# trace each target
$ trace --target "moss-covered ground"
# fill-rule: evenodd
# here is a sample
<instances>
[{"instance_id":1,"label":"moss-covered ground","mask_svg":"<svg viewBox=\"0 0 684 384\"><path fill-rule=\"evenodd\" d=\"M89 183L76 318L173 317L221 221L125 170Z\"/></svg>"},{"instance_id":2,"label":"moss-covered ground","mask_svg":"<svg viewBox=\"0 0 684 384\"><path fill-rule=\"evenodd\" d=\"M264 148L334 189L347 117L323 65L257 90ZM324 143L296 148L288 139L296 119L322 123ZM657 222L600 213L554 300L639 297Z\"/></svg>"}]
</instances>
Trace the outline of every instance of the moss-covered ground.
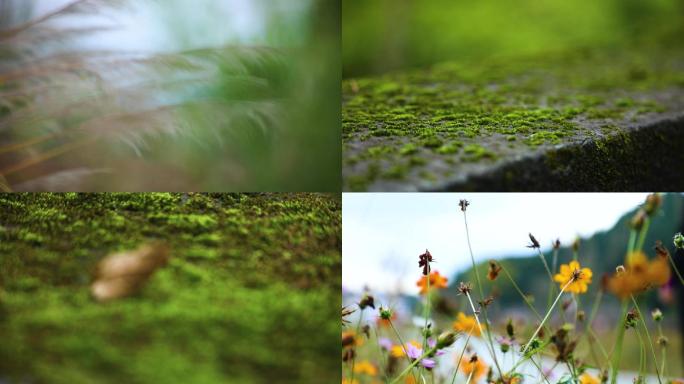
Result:
<instances>
[{"instance_id":1,"label":"moss-covered ground","mask_svg":"<svg viewBox=\"0 0 684 384\"><path fill-rule=\"evenodd\" d=\"M446 62L426 69L392 73L372 78L347 79L343 83L343 161L344 190L398 190L439 189L517 160L555 148L593 141L599 148L603 139L622 135L631 129L665 118L681 117L684 106L684 53L673 50L654 49L610 50L591 49L562 52L541 56L492 59L484 62Z\"/></svg>"},{"instance_id":2,"label":"moss-covered ground","mask_svg":"<svg viewBox=\"0 0 684 384\"><path fill-rule=\"evenodd\" d=\"M0 195L0 382L45 383L292 383L334 382L338 379L339 292L341 271L341 202L339 196L312 194L8 194ZM148 241L160 240L170 245L170 264L158 270L136 296L100 304L91 298L89 288L96 263L111 252L131 250Z\"/></svg>"}]
</instances>

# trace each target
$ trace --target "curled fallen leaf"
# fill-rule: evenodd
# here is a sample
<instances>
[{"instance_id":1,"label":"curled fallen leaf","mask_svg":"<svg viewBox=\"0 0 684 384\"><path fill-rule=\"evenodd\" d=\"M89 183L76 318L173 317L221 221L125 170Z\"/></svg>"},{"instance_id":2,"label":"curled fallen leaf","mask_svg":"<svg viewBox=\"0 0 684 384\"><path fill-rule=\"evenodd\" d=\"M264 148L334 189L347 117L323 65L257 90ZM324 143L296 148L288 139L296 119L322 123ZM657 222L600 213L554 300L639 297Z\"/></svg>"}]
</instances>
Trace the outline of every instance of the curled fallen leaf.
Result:
<instances>
[{"instance_id":1,"label":"curled fallen leaf","mask_svg":"<svg viewBox=\"0 0 684 384\"><path fill-rule=\"evenodd\" d=\"M97 267L96 278L91 287L91 292L94 298L101 302L112 300L132 295L140 289L157 269L167 263L169 257L167 245L162 244L145 244L134 251L112 254L101 260Z\"/></svg>"}]
</instances>

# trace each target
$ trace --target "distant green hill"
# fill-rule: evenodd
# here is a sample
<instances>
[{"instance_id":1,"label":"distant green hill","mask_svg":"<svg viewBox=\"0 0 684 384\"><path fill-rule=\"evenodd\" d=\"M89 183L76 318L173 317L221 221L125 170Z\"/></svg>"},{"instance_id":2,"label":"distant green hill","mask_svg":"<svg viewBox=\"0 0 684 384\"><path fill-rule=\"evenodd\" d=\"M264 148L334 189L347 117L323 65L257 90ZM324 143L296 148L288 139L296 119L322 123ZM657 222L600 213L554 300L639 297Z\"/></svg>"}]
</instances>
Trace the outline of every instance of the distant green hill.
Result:
<instances>
[{"instance_id":1,"label":"distant green hill","mask_svg":"<svg viewBox=\"0 0 684 384\"><path fill-rule=\"evenodd\" d=\"M639 207L637 207L623 215L610 230L599 232L587 239L582 239L579 252L579 260L582 265L590 267L595 274L588 294L591 299L599 286L602 273L612 272L616 266L623 263L629 234L628 222ZM496 259L507 268L522 291L533 296L537 307L542 310L546 305L549 281L543 265L535 251L529 250L530 257L506 256ZM652 249L655 240L661 240L670 252L674 251L671 241L673 234L682 230L684 214L684 197L680 194L668 194L663 196L663 203L657 215L652 219L644 249L651 258L654 253ZM494 283L486 279L488 264L485 262L478 265L485 291L499 294L493 306L493 310L524 304L512 285L502 273ZM475 283L475 277L471 268L454 276L448 289L448 295L455 295L459 282L464 281ZM572 259L572 250L569 243L559 249L558 264L565 263ZM553 253L549 248L542 248L550 267ZM553 239L538 239L543 246L549 246ZM652 291L648 297L649 302L655 305L656 295ZM607 299L607 303L614 302L612 297ZM585 219L592 220L592 216Z\"/></svg>"}]
</instances>

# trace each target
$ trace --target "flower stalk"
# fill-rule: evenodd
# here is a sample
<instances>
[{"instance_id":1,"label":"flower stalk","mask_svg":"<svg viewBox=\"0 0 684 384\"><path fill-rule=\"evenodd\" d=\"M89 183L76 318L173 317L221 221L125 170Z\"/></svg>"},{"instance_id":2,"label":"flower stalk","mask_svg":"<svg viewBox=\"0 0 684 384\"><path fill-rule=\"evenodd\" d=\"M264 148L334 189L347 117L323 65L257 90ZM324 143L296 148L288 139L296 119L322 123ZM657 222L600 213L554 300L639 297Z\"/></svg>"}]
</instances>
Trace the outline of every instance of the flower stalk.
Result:
<instances>
[{"instance_id":1,"label":"flower stalk","mask_svg":"<svg viewBox=\"0 0 684 384\"><path fill-rule=\"evenodd\" d=\"M478 292L482 301L485 299L484 292L482 288L482 284L477 266L475 262L470 239L466 212L466 207L470 204L465 200L461 200L460 204L463 215L467 242L472 265L474 271L476 276L476 280L478 287ZM491 334L488 329L486 333L489 347L492 352L492 358L498 371L500 376L502 375L502 371L499 364L495 353L493 353L494 349L493 341ZM485 322L489 323L488 322L487 312L485 307L483 307L483 314ZM472 306L472 300L471 303Z\"/></svg>"},{"instance_id":2,"label":"flower stalk","mask_svg":"<svg viewBox=\"0 0 684 384\"><path fill-rule=\"evenodd\" d=\"M528 342L524 347L521 352L525 354L527 350L543 326L560 299L565 290L574 280L570 279L561 289L561 291L556 298L552 305L547 312L541 323L533 334Z\"/></svg>"}]
</instances>

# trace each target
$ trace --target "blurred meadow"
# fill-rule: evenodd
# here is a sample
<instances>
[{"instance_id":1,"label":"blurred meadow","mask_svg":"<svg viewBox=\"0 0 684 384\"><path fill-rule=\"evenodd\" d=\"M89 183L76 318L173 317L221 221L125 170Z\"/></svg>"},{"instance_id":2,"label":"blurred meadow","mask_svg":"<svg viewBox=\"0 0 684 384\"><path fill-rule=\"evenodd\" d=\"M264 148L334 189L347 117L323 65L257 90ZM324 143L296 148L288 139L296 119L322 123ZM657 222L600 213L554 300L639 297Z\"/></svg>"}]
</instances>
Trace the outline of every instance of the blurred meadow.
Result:
<instances>
[{"instance_id":1,"label":"blurred meadow","mask_svg":"<svg viewBox=\"0 0 684 384\"><path fill-rule=\"evenodd\" d=\"M340 147L339 3L316 0L289 1L241 0L157 1L101 0L1 0L0 5L0 183L4 190L156 190L177 191L302 190L339 191Z\"/></svg>"},{"instance_id":2,"label":"blurred meadow","mask_svg":"<svg viewBox=\"0 0 684 384\"><path fill-rule=\"evenodd\" d=\"M681 274L684 266L684 196L678 194L485 194L344 194L343 241L342 375L344 383L455 383L679 383L683 374L684 287Z\"/></svg>"},{"instance_id":3,"label":"blurred meadow","mask_svg":"<svg viewBox=\"0 0 684 384\"><path fill-rule=\"evenodd\" d=\"M676 0L659 0L646 2L635 0L580 1L566 2L551 0L534 1L530 0L511 2L500 0L473 3L466 1L436 0L425 2L406 0L393 1L389 0L347 0L342 2L343 77L361 77L401 69L425 66L444 61L475 63L518 57L544 57L588 50L613 51L640 49L652 50L658 48L681 49L680 36L684 29L684 3Z\"/></svg>"}]
</instances>

